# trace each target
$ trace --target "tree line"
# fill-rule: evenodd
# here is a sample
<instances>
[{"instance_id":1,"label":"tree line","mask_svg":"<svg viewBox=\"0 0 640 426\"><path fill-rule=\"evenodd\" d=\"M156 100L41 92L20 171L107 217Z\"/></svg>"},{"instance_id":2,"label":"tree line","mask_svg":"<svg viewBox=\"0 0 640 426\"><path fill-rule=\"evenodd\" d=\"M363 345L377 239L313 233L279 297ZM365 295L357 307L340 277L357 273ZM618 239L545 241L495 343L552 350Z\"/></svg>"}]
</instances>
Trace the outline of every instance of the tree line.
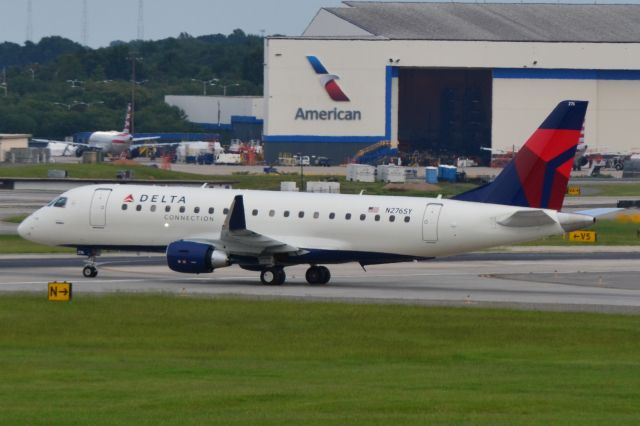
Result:
<instances>
[{"instance_id":1,"label":"tree line","mask_svg":"<svg viewBox=\"0 0 640 426\"><path fill-rule=\"evenodd\" d=\"M0 44L0 133L29 133L39 137L60 138L81 131L100 130L120 130L123 124L126 105L131 99L133 66L135 66L136 132L162 132L197 131L201 129L186 120L183 111L165 104L164 96L169 94L184 95L201 95L204 85L209 95L257 95L262 95L263 73L263 38L256 35L248 35L239 29L228 35L219 34L194 37L182 32L178 37L154 41L112 42L108 47L92 49L61 37L45 37L37 43L27 42L23 45L6 42Z\"/></svg>"}]
</instances>

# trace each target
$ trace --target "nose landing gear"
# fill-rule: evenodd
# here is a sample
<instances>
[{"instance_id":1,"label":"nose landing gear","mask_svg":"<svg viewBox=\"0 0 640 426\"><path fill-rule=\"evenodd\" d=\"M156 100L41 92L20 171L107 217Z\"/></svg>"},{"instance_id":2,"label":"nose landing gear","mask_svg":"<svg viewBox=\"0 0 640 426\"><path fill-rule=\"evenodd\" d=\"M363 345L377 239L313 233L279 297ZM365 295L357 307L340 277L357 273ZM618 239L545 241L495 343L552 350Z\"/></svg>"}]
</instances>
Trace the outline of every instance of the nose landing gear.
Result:
<instances>
[{"instance_id":1,"label":"nose landing gear","mask_svg":"<svg viewBox=\"0 0 640 426\"><path fill-rule=\"evenodd\" d=\"M97 276L98 275L98 271L96 267L92 265L88 265L84 267L82 272L84 277L89 278L93 278Z\"/></svg>"},{"instance_id":2,"label":"nose landing gear","mask_svg":"<svg viewBox=\"0 0 640 426\"><path fill-rule=\"evenodd\" d=\"M96 264L96 257L100 255L100 251L96 249L92 249L78 248L77 253L78 255L87 256L88 258L85 262L82 272L83 276L87 278L95 278L98 274L98 270Z\"/></svg>"}]
</instances>

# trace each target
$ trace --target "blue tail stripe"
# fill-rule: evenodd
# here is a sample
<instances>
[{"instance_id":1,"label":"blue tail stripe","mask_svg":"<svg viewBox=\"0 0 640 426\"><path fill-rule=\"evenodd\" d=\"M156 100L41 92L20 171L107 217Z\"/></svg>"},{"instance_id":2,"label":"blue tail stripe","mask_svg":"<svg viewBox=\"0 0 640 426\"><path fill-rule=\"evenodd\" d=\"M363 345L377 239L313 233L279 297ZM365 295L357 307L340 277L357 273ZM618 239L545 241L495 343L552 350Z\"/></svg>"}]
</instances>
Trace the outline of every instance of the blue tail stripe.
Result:
<instances>
[{"instance_id":1,"label":"blue tail stripe","mask_svg":"<svg viewBox=\"0 0 640 426\"><path fill-rule=\"evenodd\" d=\"M559 103L556 107L540 126L540 129L573 130L581 130L584 122L584 119L588 103L587 101L567 101Z\"/></svg>"},{"instance_id":2,"label":"blue tail stripe","mask_svg":"<svg viewBox=\"0 0 640 426\"><path fill-rule=\"evenodd\" d=\"M544 208L548 208L550 200L556 169L561 165L574 157L576 149L575 145L548 162L545 168L543 191L541 205Z\"/></svg>"}]
</instances>

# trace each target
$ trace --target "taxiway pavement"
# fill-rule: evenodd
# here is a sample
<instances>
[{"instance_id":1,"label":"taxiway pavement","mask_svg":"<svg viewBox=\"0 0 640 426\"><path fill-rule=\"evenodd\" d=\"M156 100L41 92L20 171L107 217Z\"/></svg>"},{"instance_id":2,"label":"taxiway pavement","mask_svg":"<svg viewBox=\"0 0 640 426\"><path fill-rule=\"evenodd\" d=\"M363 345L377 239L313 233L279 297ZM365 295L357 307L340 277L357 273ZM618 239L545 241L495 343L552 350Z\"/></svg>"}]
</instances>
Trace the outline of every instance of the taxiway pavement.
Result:
<instances>
[{"instance_id":1,"label":"taxiway pavement","mask_svg":"<svg viewBox=\"0 0 640 426\"><path fill-rule=\"evenodd\" d=\"M476 253L432 261L369 266L366 272L357 264L332 265L332 281L327 286L309 286L304 279L305 266L287 267L287 282L282 286L264 286L259 283L258 274L235 267L220 269L211 274L193 276L175 273L167 269L163 256L108 256L100 258L100 275L94 279L81 276L82 259L66 255L6 257L0 259L0 292L39 292L46 298L46 283L55 280L73 282L75 296L93 293L166 293L183 295L234 296L257 298L283 298L354 302L399 303L452 306L508 307L522 309L640 313L640 251L610 251L597 253Z\"/></svg>"}]
</instances>

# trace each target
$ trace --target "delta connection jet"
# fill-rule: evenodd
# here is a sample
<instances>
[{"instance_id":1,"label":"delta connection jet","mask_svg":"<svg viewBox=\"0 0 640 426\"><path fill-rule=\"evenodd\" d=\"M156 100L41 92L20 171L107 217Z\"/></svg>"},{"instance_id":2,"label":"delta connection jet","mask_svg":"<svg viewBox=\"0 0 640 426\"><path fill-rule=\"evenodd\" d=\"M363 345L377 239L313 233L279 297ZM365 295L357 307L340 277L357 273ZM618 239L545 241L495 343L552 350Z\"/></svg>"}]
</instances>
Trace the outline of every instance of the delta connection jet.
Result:
<instances>
[{"instance_id":1,"label":"delta connection jet","mask_svg":"<svg viewBox=\"0 0 640 426\"><path fill-rule=\"evenodd\" d=\"M115 131L97 131L90 134L87 143L79 143L64 141L60 141L41 139L32 139L35 141L52 143L57 145L62 144L66 145L75 150L75 156L80 157L87 151L99 151L112 156L116 157L129 152L132 146L132 143L150 140L156 140L160 137L142 137L136 138L130 133L131 123L131 105L129 102L126 114L124 128L121 132ZM156 146L164 144L149 144L145 145L135 145L133 147L148 146Z\"/></svg>"},{"instance_id":2,"label":"delta connection jet","mask_svg":"<svg viewBox=\"0 0 640 426\"><path fill-rule=\"evenodd\" d=\"M364 265L431 259L500 245L517 243L587 227L596 221L593 215L560 212L587 105L586 101L562 101L529 139L513 160L493 182L450 199L412 197L277 192L224 189L127 185L90 185L67 191L25 219L17 229L21 236L36 243L77 248L79 254L90 257L82 272L85 277L95 277L97 273L95 258L101 250L155 251L165 253L168 267L177 272L199 274L234 265L260 273L260 281L266 285L281 285L286 281L285 266L308 264L306 279L309 284L326 284L331 279L327 264L354 262Z\"/></svg>"}]
</instances>

